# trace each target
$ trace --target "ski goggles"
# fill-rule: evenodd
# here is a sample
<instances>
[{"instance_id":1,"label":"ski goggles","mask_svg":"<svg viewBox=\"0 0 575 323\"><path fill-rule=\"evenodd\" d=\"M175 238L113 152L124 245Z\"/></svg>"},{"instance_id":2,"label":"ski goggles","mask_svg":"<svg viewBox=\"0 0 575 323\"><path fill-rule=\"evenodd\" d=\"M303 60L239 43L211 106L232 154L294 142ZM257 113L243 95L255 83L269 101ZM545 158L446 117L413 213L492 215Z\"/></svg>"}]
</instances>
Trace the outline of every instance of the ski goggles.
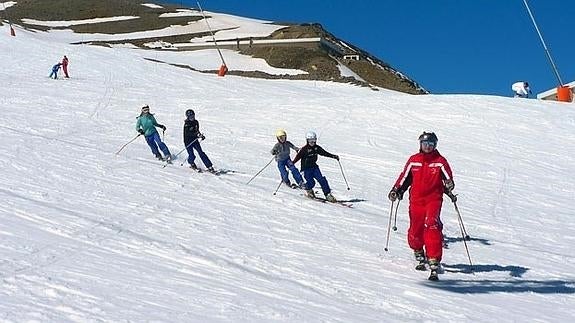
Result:
<instances>
[{"instance_id":1,"label":"ski goggles","mask_svg":"<svg viewBox=\"0 0 575 323\"><path fill-rule=\"evenodd\" d=\"M143 106L141 111L145 113L148 113L150 110L151 109L147 106Z\"/></svg>"},{"instance_id":2,"label":"ski goggles","mask_svg":"<svg viewBox=\"0 0 575 323\"><path fill-rule=\"evenodd\" d=\"M421 141L422 148L423 147L434 147L436 146L436 142L432 141Z\"/></svg>"}]
</instances>

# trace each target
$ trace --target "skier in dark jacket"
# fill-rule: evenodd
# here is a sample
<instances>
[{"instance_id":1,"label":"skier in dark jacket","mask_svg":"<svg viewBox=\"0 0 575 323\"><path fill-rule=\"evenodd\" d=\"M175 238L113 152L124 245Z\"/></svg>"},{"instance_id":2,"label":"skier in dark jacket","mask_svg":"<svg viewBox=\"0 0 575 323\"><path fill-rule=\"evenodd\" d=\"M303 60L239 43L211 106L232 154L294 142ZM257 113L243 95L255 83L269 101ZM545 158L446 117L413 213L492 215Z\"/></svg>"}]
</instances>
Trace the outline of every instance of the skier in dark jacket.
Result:
<instances>
[{"instance_id":1,"label":"skier in dark jacket","mask_svg":"<svg viewBox=\"0 0 575 323\"><path fill-rule=\"evenodd\" d=\"M192 109L188 109L185 114L186 114L186 119L184 123L183 132L183 137L185 146L188 153L188 162L191 168L195 170L199 170L195 163L194 149L196 150L200 158L209 172L215 172L214 168L212 163L206 154L202 149L200 144L200 140L204 140L205 136L199 131L199 122L195 118L195 113Z\"/></svg>"},{"instance_id":2,"label":"skier in dark jacket","mask_svg":"<svg viewBox=\"0 0 575 323\"><path fill-rule=\"evenodd\" d=\"M333 158L339 161L339 156L330 153L324 150L323 148L316 144L317 140L317 135L313 132L308 132L306 135L307 144L299 150L293 161L294 164L301 159L301 171L303 172L306 183L305 186L307 197L316 198L313 189L316 180L318 181L327 200L334 203L336 200L331 193L328 181L322 174L317 163L318 155Z\"/></svg>"},{"instance_id":3,"label":"skier in dark jacket","mask_svg":"<svg viewBox=\"0 0 575 323\"><path fill-rule=\"evenodd\" d=\"M160 160L171 161L172 156L167 146L162 141L156 129L157 126L165 131L166 129L165 125L158 124L154 116L150 113L150 109L148 105L142 107L140 116L137 118L136 129L140 134L145 136L146 141L155 156ZM164 157L160 154L159 149L164 153Z\"/></svg>"}]
</instances>

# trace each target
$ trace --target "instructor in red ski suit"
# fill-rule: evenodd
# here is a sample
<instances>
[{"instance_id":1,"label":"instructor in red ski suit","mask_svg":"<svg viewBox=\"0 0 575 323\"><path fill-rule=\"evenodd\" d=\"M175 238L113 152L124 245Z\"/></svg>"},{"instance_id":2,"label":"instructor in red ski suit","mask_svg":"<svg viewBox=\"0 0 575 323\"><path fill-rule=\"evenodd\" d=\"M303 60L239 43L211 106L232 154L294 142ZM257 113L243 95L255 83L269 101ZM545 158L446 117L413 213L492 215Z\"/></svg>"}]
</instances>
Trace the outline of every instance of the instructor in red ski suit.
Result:
<instances>
[{"instance_id":1,"label":"instructor in red ski suit","mask_svg":"<svg viewBox=\"0 0 575 323\"><path fill-rule=\"evenodd\" d=\"M408 231L408 243L418 261L423 261L426 257L431 268L439 266L442 258L443 236L440 215L443 199L443 193L450 193L454 187L452 172L448 162L436 149L438 140L437 136L432 132L425 132L419 137L420 147L419 152L409 158L402 172L387 197L392 201L401 200L405 191L411 186L409 190L409 211L410 225Z\"/></svg>"}]
</instances>

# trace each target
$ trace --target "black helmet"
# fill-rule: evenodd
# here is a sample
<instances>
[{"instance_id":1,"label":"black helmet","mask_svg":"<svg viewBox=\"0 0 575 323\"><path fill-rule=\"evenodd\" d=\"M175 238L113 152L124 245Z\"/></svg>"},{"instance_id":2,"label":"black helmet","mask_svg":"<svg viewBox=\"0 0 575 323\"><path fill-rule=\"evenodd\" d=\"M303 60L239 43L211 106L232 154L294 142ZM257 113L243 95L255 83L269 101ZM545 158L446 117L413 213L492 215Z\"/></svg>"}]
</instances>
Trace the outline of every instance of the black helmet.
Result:
<instances>
[{"instance_id":1,"label":"black helmet","mask_svg":"<svg viewBox=\"0 0 575 323\"><path fill-rule=\"evenodd\" d=\"M195 112L191 109L187 109L185 113L186 117L195 116Z\"/></svg>"},{"instance_id":2,"label":"black helmet","mask_svg":"<svg viewBox=\"0 0 575 323\"><path fill-rule=\"evenodd\" d=\"M426 132L424 131L419 137L419 141L420 143L424 141L434 143L435 147L437 145L438 139L434 132Z\"/></svg>"}]
</instances>

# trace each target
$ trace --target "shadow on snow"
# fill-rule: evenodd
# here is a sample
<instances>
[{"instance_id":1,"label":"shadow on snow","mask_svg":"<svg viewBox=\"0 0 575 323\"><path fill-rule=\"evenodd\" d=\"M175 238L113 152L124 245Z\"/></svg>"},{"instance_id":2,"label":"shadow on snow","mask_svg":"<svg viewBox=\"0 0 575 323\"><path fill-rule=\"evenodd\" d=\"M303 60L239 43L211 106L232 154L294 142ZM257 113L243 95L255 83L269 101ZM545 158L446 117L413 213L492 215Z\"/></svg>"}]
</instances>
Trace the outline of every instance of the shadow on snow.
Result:
<instances>
[{"instance_id":1,"label":"shadow on snow","mask_svg":"<svg viewBox=\"0 0 575 323\"><path fill-rule=\"evenodd\" d=\"M508 265L509 266L493 265L479 265L475 264L471 269L471 266L466 264L459 264L455 265L443 264L444 271L447 272L457 273L472 274L472 270L474 273L487 272L508 272L511 277L521 277L530 269L525 267Z\"/></svg>"},{"instance_id":2,"label":"shadow on snow","mask_svg":"<svg viewBox=\"0 0 575 323\"><path fill-rule=\"evenodd\" d=\"M458 242L462 242L463 240L463 238L461 236L457 237L452 237L444 236L444 242L448 244ZM490 245L492 244L488 241L490 240L479 238L471 237L468 239L465 240L468 241L476 241L484 245Z\"/></svg>"},{"instance_id":3,"label":"shadow on snow","mask_svg":"<svg viewBox=\"0 0 575 323\"><path fill-rule=\"evenodd\" d=\"M483 294L500 292L511 293L523 293L552 294L575 294L575 281L557 280L543 280L545 281L513 279L515 280L446 280L442 279L437 282L424 283L429 287L440 289L456 293L475 294Z\"/></svg>"},{"instance_id":4,"label":"shadow on snow","mask_svg":"<svg viewBox=\"0 0 575 323\"><path fill-rule=\"evenodd\" d=\"M542 294L575 294L575 281L561 280L522 280L521 277L530 269L525 267L509 265L508 266L492 265L473 265L473 273L494 272L508 272L511 277L509 280L472 280L442 279L438 282L426 283L427 286L444 290L456 293L478 294L499 292L514 293L523 293L528 292ZM470 265L462 264L453 265L443 264L444 272L468 274L472 273Z\"/></svg>"}]
</instances>

